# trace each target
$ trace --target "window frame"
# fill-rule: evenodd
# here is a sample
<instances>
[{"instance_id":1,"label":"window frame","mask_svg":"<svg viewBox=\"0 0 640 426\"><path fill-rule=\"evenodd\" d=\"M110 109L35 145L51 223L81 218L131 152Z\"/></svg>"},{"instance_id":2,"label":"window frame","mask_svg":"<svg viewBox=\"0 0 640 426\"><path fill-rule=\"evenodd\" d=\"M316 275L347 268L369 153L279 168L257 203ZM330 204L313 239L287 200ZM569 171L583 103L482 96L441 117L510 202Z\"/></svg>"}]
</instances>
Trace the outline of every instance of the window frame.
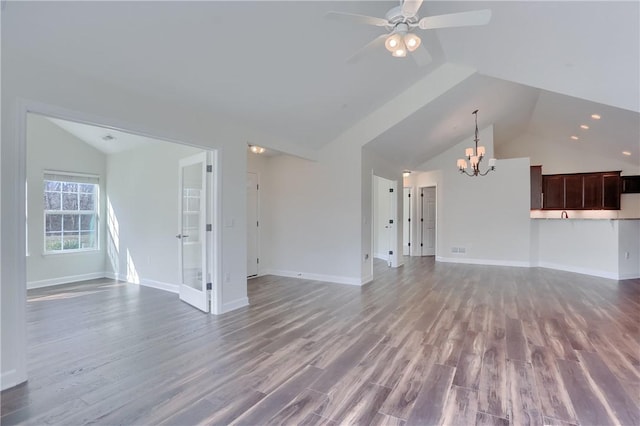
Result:
<instances>
[{"instance_id":1,"label":"window frame","mask_svg":"<svg viewBox=\"0 0 640 426\"><path fill-rule=\"evenodd\" d=\"M42 252L44 256L78 253L96 252L101 250L100 245L100 176L98 175L58 171L51 171L45 170L42 177L43 211L43 232L42 230L43 241ZM91 216L94 223L93 228L94 229L84 235L92 235L95 243L92 247L64 249L64 217L69 215L77 217L77 237L79 242L83 234L82 228L82 216ZM78 210L63 210L63 195L65 192L63 189L65 184L88 185L94 185L93 200L93 210L80 210L80 194L89 194L89 192L81 192L79 186L76 191L65 193L69 194L76 194ZM61 248L54 250L47 248L47 215L61 215L60 234ZM60 193L60 209L56 210L48 209L44 200L47 192L56 192ZM47 182L60 182L60 191L47 191Z\"/></svg>"}]
</instances>

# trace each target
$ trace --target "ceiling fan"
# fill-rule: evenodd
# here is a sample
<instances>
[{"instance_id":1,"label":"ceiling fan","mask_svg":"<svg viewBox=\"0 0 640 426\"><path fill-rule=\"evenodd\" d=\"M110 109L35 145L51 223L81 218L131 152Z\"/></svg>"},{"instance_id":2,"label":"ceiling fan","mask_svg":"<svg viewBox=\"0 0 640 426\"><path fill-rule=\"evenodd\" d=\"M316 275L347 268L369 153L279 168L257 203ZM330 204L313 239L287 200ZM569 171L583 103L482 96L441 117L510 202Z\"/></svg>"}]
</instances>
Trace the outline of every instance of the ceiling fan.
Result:
<instances>
[{"instance_id":1,"label":"ceiling fan","mask_svg":"<svg viewBox=\"0 0 640 426\"><path fill-rule=\"evenodd\" d=\"M487 9L431 16L420 18L418 12L424 0L400 0L400 5L391 9L386 13L385 18L381 18L342 12L331 11L326 14L327 18L342 20L363 24L372 25L385 28L388 32L379 36L366 45L346 61L352 63L358 61L364 54L384 44L387 50L395 57L406 57L409 52L419 66L424 66L431 62L431 56L424 46L421 49L421 38L412 31L418 29L425 30L456 27L486 25L491 18L491 10Z\"/></svg>"}]
</instances>

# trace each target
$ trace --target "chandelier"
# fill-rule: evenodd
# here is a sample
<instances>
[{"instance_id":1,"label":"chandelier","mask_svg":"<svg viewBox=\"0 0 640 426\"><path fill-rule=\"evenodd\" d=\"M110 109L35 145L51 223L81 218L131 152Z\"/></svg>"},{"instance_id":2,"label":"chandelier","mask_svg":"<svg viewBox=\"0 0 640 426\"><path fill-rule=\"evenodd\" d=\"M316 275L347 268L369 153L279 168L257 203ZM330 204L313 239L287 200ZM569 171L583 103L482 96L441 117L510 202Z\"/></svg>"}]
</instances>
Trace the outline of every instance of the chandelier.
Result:
<instances>
[{"instance_id":1,"label":"chandelier","mask_svg":"<svg viewBox=\"0 0 640 426\"><path fill-rule=\"evenodd\" d=\"M489 168L484 172L480 172L480 164L485 154L485 146L478 146L479 139L478 134L477 116L478 110L474 110L472 114L475 115L475 136L474 140L475 144L475 148L467 148L465 151L465 156L467 159L457 159L457 166L460 172L470 176L485 176L491 171L495 170L496 159L494 158L489 159L488 166ZM467 160L469 161L470 171L467 171Z\"/></svg>"}]
</instances>

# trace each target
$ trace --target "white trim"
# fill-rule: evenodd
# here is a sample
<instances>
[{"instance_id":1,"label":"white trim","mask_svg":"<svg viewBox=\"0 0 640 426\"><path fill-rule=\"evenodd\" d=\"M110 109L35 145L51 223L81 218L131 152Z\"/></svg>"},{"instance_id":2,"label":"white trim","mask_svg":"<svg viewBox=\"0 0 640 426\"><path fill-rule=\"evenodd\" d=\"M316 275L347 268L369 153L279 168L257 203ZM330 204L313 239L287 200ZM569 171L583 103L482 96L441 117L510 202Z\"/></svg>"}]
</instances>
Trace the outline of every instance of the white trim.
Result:
<instances>
[{"instance_id":1,"label":"white trim","mask_svg":"<svg viewBox=\"0 0 640 426\"><path fill-rule=\"evenodd\" d=\"M146 287L153 288L177 294L179 293L179 285L147 279L142 279L139 283L135 283L128 281L126 275L122 274L116 274L112 272L106 272L104 275L105 278L111 279L128 283L128 284L141 285Z\"/></svg>"},{"instance_id":2,"label":"white trim","mask_svg":"<svg viewBox=\"0 0 640 426\"><path fill-rule=\"evenodd\" d=\"M518 267L531 267L530 263L527 261L511 261L507 260L485 259L461 258L449 258L440 256L436 256L436 261L446 263L474 264L475 265L499 266Z\"/></svg>"},{"instance_id":3,"label":"white trim","mask_svg":"<svg viewBox=\"0 0 640 426\"><path fill-rule=\"evenodd\" d=\"M4 391L5 390L13 387L27 380L27 376L19 377L16 368L8 371L4 372L0 375L0 390Z\"/></svg>"},{"instance_id":4,"label":"white trim","mask_svg":"<svg viewBox=\"0 0 640 426\"><path fill-rule=\"evenodd\" d=\"M167 283L153 280L145 279L140 280L140 285L165 291L177 294L179 293L179 286L175 284Z\"/></svg>"},{"instance_id":5,"label":"white trim","mask_svg":"<svg viewBox=\"0 0 640 426\"><path fill-rule=\"evenodd\" d=\"M361 285L365 285L371 283L372 281L373 283L374 277L373 275L369 275L367 276L362 278L361 281Z\"/></svg>"},{"instance_id":6,"label":"white trim","mask_svg":"<svg viewBox=\"0 0 640 426\"><path fill-rule=\"evenodd\" d=\"M360 286L366 283L363 279L354 277L337 276L321 274L307 273L283 270L278 270L270 269L263 272L266 275L272 275L309 280L313 280L341 284Z\"/></svg>"},{"instance_id":7,"label":"white trim","mask_svg":"<svg viewBox=\"0 0 640 426\"><path fill-rule=\"evenodd\" d=\"M587 275L594 276L616 280L620 279L618 274L614 272L605 271L567 265L557 264L549 262L545 262L541 261L538 266L545 268L570 272L583 274Z\"/></svg>"},{"instance_id":8,"label":"white trim","mask_svg":"<svg viewBox=\"0 0 640 426\"><path fill-rule=\"evenodd\" d=\"M27 282L27 289L32 289L53 286L66 284L88 280L105 278L109 278L105 272L97 272L95 273L91 273L78 275L66 276L61 277L42 280L35 281L31 281Z\"/></svg>"},{"instance_id":9,"label":"white trim","mask_svg":"<svg viewBox=\"0 0 640 426\"><path fill-rule=\"evenodd\" d=\"M233 301L222 304L222 312L220 313L226 313L249 305L249 302L248 297L243 297Z\"/></svg>"},{"instance_id":10,"label":"white trim","mask_svg":"<svg viewBox=\"0 0 640 426\"><path fill-rule=\"evenodd\" d=\"M640 272L635 272L637 273L619 274L618 276L618 280L636 279L640 278Z\"/></svg>"}]
</instances>

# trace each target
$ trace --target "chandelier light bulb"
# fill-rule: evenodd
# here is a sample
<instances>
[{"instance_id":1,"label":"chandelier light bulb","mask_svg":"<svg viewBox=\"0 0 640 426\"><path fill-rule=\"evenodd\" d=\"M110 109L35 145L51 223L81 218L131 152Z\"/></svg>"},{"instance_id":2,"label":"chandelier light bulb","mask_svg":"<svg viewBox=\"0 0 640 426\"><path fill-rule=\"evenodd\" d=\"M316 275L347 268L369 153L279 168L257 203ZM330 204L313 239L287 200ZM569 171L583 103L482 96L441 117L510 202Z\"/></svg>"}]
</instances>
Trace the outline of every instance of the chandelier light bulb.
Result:
<instances>
[{"instance_id":1,"label":"chandelier light bulb","mask_svg":"<svg viewBox=\"0 0 640 426\"><path fill-rule=\"evenodd\" d=\"M414 34L410 33L409 33L404 36L404 42L408 50L412 52L416 50L420 45L421 41L420 37Z\"/></svg>"},{"instance_id":2,"label":"chandelier light bulb","mask_svg":"<svg viewBox=\"0 0 640 426\"><path fill-rule=\"evenodd\" d=\"M400 48L402 43L402 39L400 35L397 33L392 33L385 41L385 46L388 51L392 53L393 53Z\"/></svg>"}]
</instances>

